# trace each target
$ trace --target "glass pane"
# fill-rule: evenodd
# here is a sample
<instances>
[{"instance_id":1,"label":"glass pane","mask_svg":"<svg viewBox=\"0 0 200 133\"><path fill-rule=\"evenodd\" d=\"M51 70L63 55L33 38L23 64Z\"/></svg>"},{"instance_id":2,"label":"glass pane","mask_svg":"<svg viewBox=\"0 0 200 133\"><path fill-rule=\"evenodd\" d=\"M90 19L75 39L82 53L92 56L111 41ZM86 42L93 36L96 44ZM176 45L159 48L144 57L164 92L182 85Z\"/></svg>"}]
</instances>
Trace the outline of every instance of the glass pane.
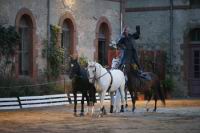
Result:
<instances>
[{"instance_id":1,"label":"glass pane","mask_svg":"<svg viewBox=\"0 0 200 133\"><path fill-rule=\"evenodd\" d=\"M194 64L198 65L199 63L200 65L200 59L196 58L194 60Z\"/></svg>"},{"instance_id":2,"label":"glass pane","mask_svg":"<svg viewBox=\"0 0 200 133\"><path fill-rule=\"evenodd\" d=\"M190 0L190 3L191 7L195 7L193 8L197 7L200 7L200 1L198 0Z\"/></svg>"},{"instance_id":3,"label":"glass pane","mask_svg":"<svg viewBox=\"0 0 200 133\"><path fill-rule=\"evenodd\" d=\"M194 58L199 58L200 55L200 51L196 50L194 52Z\"/></svg>"},{"instance_id":4,"label":"glass pane","mask_svg":"<svg viewBox=\"0 0 200 133\"><path fill-rule=\"evenodd\" d=\"M193 29L190 34L191 41L200 41L200 29L198 28L194 29Z\"/></svg>"},{"instance_id":5,"label":"glass pane","mask_svg":"<svg viewBox=\"0 0 200 133\"><path fill-rule=\"evenodd\" d=\"M200 71L200 65L195 65L194 68L195 73L196 71Z\"/></svg>"},{"instance_id":6,"label":"glass pane","mask_svg":"<svg viewBox=\"0 0 200 133\"><path fill-rule=\"evenodd\" d=\"M200 72L195 72L194 74L194 78L200 78Z\"/></svg>"},{"instance_id":7,"label":"glass pane","mask_svg":"<svg viewBox=\"0 0 200 133\"><path fill-rule=\"evenodd\" d=\"M31 42L31 30L27 28L24 27L20 29L21 40L20 51L20 57L19 62L20 60L19 64L20 62L20 74L24 75L28 75L29 73L29 66L30 64L29 59Z\"/></svg>"},{"instance_id":8,"label":"glass pane","mask_svg":"<svg viewBox=\"0 0 200 133\"><path fill-rule=\"evenodd\" d=\"M64 58L67 59L67 58L70 54L70 46L71 40L70 31L63 31L62 36L62 46L64 49Z\"/></svg>"}]
</instances>

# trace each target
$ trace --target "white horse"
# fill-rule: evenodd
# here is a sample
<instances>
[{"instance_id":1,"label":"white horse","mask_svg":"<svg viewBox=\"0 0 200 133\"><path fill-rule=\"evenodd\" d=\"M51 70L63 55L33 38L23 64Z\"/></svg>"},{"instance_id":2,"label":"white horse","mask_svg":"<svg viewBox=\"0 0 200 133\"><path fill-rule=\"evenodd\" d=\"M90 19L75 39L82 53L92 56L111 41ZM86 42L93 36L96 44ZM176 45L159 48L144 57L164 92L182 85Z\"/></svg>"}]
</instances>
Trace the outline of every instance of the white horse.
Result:
<instances>
[{"instance_id":1,"label":"white horse","mask_svg":"<svg viewBox=\"0 0 200 133\"><path fill-rule=\"evenodd\" d=\"M114 95L115 91L117 93L116 96L120 93L121 99L121 112L124 112L124 99L125 93L124 95L125 82L125 78L124 73L120 70L114 69L109 71L101 66L99 63L93 62L88 62L88 68L87 66L88 72L89 82L94 83L96 90L99 94L100 98L101 109L100 110L102 114L106 114L106 112L104 106L104 101L105 95L107 91L110 93L111 99L111 106L110 111L112 114L113 110L114 99Z\"/></svg>"}]
</instances>

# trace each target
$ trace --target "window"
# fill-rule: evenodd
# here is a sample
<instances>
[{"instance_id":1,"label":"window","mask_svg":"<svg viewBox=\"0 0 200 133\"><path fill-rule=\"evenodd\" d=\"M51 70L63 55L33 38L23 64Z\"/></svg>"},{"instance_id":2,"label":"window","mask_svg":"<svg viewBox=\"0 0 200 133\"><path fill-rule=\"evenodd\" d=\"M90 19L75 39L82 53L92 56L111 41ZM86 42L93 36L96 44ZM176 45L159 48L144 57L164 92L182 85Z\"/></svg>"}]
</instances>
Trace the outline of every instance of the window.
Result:
<instances>
[{"instance_id":1,"label":"window","mask_svg":"<svg viewBox=\"0 0 200 133\"><path fill-rule=\"evenodd\" d=\"M200 0L190 0L190 4L191 8L200 8Z\"/></svg>"},{"instance_id":2,"label":"window","mask_svg":"<svg viewBox=\"0 0 200 133\"><path fill-rule=\"evenodd\" d=\"M99 30L98 41L98 62L102 65L104 66L108 64L107 55L106 40L107 39L106 36L108 34L107 32L108 28L106 24L104 23L102 24L101 25Z\"/></svg>"},{"instance_id":3,"label":"window","mask_svg":"<svg viewBox=\"0 0 200 133\"><path fill-rule=\"evenodd\" d=\"M70 51L71 41L72 43L71 38L72 38L71 33L71 29L70 25L71 27L69 20L67 19L63 22L62 33L62 39L61 46L64 50L64 58L67 59L67 58L70 54ZM63 61L63 63L67 63L65 62Z\"/></svg>"},{"instance_id":4,"label":"window","mask_svg":"<svg viewBox=\"0 0 200 133\"><path fill-rule=\"evenodd\" d=\"M191 41L200 41L200 28L195 28L197 29L193 29L190 33L190 37Z\"/></svg>"},{"instance_id":5,"label":"window","mask_svg":"<svg viewBox=\"0 0 200 133\"><path fill-rule=\"evenodd\" d=\"M29 75L30 73L30 67L31 45L31 41L32 41L31 37L32 33L32 29L30 25L30 20L28 16L24 15L24 17L23 15L20 21L19 32L21 39L20 39L21 41L19 47L19 71L20 75Z\"/></svg>"},{"instance_id":6,"label":"window","mask_svg":"<svg viewBox=\"0 0 200 133\"><path fill-rule=\"evenodd\" d=\"M193 60L194 64L194 78L200 78L200 50L195 50L194 53L193 58L194 56L194 62Z\"/></svg>"}]
</instances>

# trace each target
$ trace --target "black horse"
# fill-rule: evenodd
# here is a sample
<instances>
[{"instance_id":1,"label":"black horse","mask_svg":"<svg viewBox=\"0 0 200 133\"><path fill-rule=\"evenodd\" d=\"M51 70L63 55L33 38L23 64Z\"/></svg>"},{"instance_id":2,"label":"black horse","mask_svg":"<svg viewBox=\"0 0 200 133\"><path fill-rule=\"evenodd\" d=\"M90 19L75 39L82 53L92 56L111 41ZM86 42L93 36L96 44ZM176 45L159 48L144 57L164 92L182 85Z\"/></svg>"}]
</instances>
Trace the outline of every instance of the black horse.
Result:
<instances>
[{"instance_id":1,"label":"black horse","mask_svg":"<svg viewBox=\"0 0 200 133\"><path fill-rule=\"evenodd\" d=\"M157 107L157 101L159 97L164 105L165 105L165 98L163 89L161 87L161 83L158 76L152 72L148 72L144 73L150 78L146 79L145 79L139 76L138 74L138 70L135 69L132 64L128 64L124 65L124 70L128 78L127 85L129 91L132 99L132 110L134 113L135 107L135 105L137 97L137 92L142 92L146 94L146 97L148 101L146 105L146 108L149 101L150 101L152 97L154 98L155 102L154 110L152 111L156 111ZM149 110L147 107L147 111Z\"/></svg>"},{"instance_id":2,"label":"black horse","mask_svg":"<svg viewBox=\"0 0 200 133\"><path fill-rule=\"evenodd\" d=\"M87 70L86 70L80 66L77 60L77 59L70 58L70 64L69 69L70 67L69 76L71 80L72 78L72 89L74 97L74 114L76 117L77 107L77 94L78 92L82 93L81 107L81 111L80 116L83 116L84 114L84 98L86 98L88 107L91 103L93 107L95 102L96 102L96 98L95 96L96 90L93 84L89 83L89 81L87 75Z\"/></svg>"}]
</instances>

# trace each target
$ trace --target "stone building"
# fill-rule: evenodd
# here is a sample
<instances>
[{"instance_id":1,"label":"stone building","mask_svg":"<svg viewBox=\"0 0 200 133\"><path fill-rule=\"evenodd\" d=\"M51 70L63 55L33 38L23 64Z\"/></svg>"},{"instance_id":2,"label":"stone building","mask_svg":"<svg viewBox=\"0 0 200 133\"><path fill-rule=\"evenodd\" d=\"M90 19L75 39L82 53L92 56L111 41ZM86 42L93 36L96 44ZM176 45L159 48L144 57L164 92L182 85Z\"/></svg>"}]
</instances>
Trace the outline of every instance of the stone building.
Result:
<instances>
[{"instance_id":1,"label":"stone building","mask_svg":"<svg viewBox=\"0 0 200 133\"><path fill-rule=\"evenodd\" d=\"M17 30L21 36L21 40L20 47L18 53L16 57L16 76L24 75L32 77L33 79L38 77L43 71L47 67L46 59L42 57L42 50L44 47L44 40L48 40L49 36L49 25L55 25L61 27L61 38L58 44L65 48L65 54L68 56L73 53L77 52L79 56L85 56L92 60L97 60L104 64L107 64L108 46L110 40L115 39L120 33L120 4L119 0L0 0L0 24L4 26L8 26L10 25L15 26Z\"/></svg>"},{"instance_id":2,"label":"stone building","mask_svg":"<svg viewBox=\"0 0 200 133\"><path fill-rule=\"evenodd\" d=\"M61 27L61 37L59 45L65 48L65 54L68 55L77 52L79 56L85 56L92 60L96 60L103 64L108 64L108 58L109 42L118 38L121 32L122 25L128 25L134 33L136 25L140 25L141 31L141 37L137 42L137 48L147 50L162 50L166 52L169 60L168 62L173 69L172 73L177 85L173 95L182 97L189 96L200 96L200 13L200 0L0 0L0 24L4 26L12 25L16 27L22 38L21 46L16 57L15 63L16 65L16 76L24 75L32 77L34 79L40 76L40 75L47 66L46 59L42 57L42 50L44 47L44 40L48 40L49 36L49 25L57 25Z\"/></svg>"},{"instance_id":3,"label":"stone building","mask_svg":"<svg viewBox=\"0 0 200 133\"><path fill-rule=\"evenodd\" d=\"M174 96L200 96L200 13L200 0L127 0L124 4L125 9L124 14L124 23L130 26L134 31L136 25L140 25L141 29L141 37L138 42L138 48L149 50L164 50L167 54L169 59L168 63L172 65L172 73L174 78L176 82L176 87L174 91Z\"/></svg>"}]
</instances>

